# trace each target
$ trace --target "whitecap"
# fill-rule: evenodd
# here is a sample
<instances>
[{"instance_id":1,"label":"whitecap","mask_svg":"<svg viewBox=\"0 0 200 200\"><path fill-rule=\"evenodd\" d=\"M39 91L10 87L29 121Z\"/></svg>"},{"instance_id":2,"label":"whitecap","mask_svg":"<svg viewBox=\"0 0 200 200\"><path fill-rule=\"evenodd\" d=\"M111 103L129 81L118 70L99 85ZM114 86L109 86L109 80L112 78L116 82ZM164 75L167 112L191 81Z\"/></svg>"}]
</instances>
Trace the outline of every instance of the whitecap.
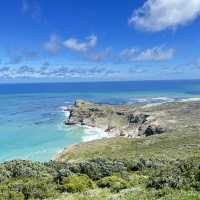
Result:
<instances>
[{"instance_id":1,"label":"whitecap","mask_svg":"<svg viewBox=\"0 0 200 200\"><path fill-rule=\"evenodd\" d=\"M168 102L172 102L176 100L176 98L164 97L150 97L148 98L142 98L130 99L132 100L128 102L129 104L134 103L159 103Z\"/></svg>"},{"instance_id":2,"label":"whitecap","mask_svg":"<svg viewBox=\"0 0 200 200\"><path fill-rule=\"evenodd\" d=\"M95 140L105 138L112 137L108 135L108 133L103 130L103 129L95 127L83 126L84 128L84 133L82 137L83 142Z\"/></svg>"},{"instance_id":3,"label":"whitecap","mask_svg":"<svg viewBox=\"0 0 200 200\"><path fill-rule=\"evenodd\" d=\"M159 103L150 103L143 106L143 108L147 108L155 106L158 106L164 104L166 102L161 102Z\"/></svg>"},{"instance_id":4,"label":"whitecap","mask_svg":"<svg viewBox=\"0 0 200 200\"><path fill-rule=\"evenodd\" d=\"M60 106L59 109L64 112L64 110L65 110L69 107L65 106Z\"/></svg>"},{"instance_id":5,"label":"whitecap","mask_svg":"<svg viewBox=\"0 0 200 200\"><path fill-rule=\"evenodd\" d=\"M200 101L200 97L195 97L191 98L183 98L179 100L179 102L183 102L194 101Z\"/></svg>"},{"instance_id":6,"label":"whitecap","mask_svg":"<svg viewBox=\"0 0 200 200\"><path fill-rule=\"evenodd\" d=\"M137 99L136 98L136 102L140 103L144 103L149 101L149 99L141 98Z\"/></svg>"},{"instance_id":7,"label":"whitecap","mask_svg":"<svg viewBox=\"0 0 200 200\"><path fill-rule=\"evenodd\" d=\"M69 118L70 114L70 112L68 111L64 111L64 114L66 118Z\"/></svg>"},{"instance_id":8,"label":"whitecap","mask_svg":"<svg viewBox=\"0 0 200 200\"><path fill-rule=\"evenodd\" d=\"M61 106L60 108L61 112L63 112L66 118L69 118L70 114L70 111L66 110L69 108L65 106Z\"/></svg>"},{"instance_id":9,"label":"whitecap","mask_svg":"<svg viewBox=\"0 0 200 200\"><path fill-rule=\"evenodd\" d=\"M174 98L164 97L154 97L156 98L152 98L152 100L153 100L163 101L168 102L176 100Z\"/></svg>"}]
</instances>

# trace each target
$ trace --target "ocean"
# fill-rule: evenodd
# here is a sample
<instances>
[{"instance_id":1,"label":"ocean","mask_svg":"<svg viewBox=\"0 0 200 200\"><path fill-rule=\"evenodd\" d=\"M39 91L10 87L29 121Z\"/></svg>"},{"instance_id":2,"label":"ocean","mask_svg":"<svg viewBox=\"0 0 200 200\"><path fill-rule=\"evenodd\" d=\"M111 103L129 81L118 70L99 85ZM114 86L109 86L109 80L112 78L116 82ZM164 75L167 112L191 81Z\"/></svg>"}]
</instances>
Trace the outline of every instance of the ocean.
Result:
<instances>
[{"instance_id":1,"label":"ocean","mask_svg":"<svg viewBox=\"0 0 200 200\"><path fill-rule=\"evenodd\" d=\"M80 99L93 101L101 103L117 104L132 103L159 103L171 101L177 101L200 100L200 80L178 80L176 81L148 81L114 82L101 82L79 83L46 83L24 84L0 84L0 162L15 159L27 159L39 161L47 161L51 159L60 151L64 148L73 144L100 138L107 136L101 130L97 129L84 128L79 126L71 127L65 126L63 122L66 117L62 108L73 104L76 99Z\"/></svg>"}]
</instances>

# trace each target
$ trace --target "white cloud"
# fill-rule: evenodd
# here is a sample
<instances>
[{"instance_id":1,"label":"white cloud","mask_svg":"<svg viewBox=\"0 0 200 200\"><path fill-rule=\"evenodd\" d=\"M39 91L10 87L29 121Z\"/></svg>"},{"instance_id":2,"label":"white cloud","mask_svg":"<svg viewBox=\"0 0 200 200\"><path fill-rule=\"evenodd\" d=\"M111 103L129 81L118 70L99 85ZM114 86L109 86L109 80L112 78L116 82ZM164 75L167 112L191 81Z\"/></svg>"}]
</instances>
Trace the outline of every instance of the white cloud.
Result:
<instances>
[{"instance_id":1,"label":"white cloud","mask_svg":"<svg viewBox=\"0 0 200 200\"><path fill-rule=\"evenodd\" d=\"M138 50L135 48L125 48L127 49L123 49L120 53L120 57L130 59L135 58L138 53Z\"/></svg>"},{"instance_id":2,"label":"white cloud","mask_svg":"<svg viewBox=\"0 0 200 200\"><path fill-rule=\"evenodd\" d=\"M83 42L82 42L75 38L70 38L64 41L63 44L65 47L76 51L85 52L91 48L95 47L97 42L97 37L94 35L90 35L92 36L87 37L85 41Z\"/></svg>"},{"instance_id":3,"label":"white cloud","mask_svg":"<svg viewBox=\"0 0 200 200\"><path fill-rule=\"evenodd\" d=\"M143 50L145 51L141 51L137 49L133 48L128 48L121 51L120 56L121 58L125 58L129 60L138 61L157 61L168 60L172 58L174 56L175 50L174 48L164 48L163 46L160 46L156 47L150 48Z\"/></svg>"},{"instance_id":4,"label":"white cloud","mask_svg":"<svg viewBox=\"0 0 200 200\"><path fill-rule=\"evenodd\" d=\"M72 78L79 77L83 78L96 77L102 76L103 77L108 76L119 73L117 70L110 70L101 66L100 67L96 66L90 67L76 67L72 68L64 67L48 68L50 67L43 66L39 68L31 67L27 65L15 68L7 67L0 67L0 78L9 78L13 79L18 78Z\"/></svg>"},{"instance_id":5,"label":"white cloud","mask_svg":"<svg viewBox=\"0 0 200 200\"><path fill-rule=\"evenodd\" d=\"M190 22L196 18L200 15L200 0L147 0L142 7L136 10L133 14L129 20L129 24L149 31L161 31L165 29L171 28L175 28L180 25L184 25Z\"/></svg>"},{"instance_id":6,"label":"white cloud","mask_svg":"<svg viewBox=\"0 0 200 200\"><path fill-rule=\"evenodd\" d=\"M44 48L50 53L56 53L60 48L60 40L58 36L54 34L53 33L50 37L49 41L45 43Z\"/></svg>"}]
</instances>

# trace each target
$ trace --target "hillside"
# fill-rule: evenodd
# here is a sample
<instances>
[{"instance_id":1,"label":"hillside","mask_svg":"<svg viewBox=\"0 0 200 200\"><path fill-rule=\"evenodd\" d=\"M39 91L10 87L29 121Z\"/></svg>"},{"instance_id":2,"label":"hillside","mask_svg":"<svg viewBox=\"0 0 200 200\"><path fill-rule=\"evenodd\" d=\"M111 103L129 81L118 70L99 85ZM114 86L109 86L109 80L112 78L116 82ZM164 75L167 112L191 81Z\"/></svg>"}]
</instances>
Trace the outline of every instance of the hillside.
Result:
<instances>
[{"instance_id":1,"label":"hillside","mask_svg":"<svg viewBox=\"0 0 200 200\"><path fill-rule=\"evenodd\" d=\"M143 105L132 105L116 106L106 105L111 109L115 110L116 113L123 109L130 113L130 109L132 112L132 116L136 116L140 113L140 116L149 116L144 124L140 126L147 127L151 124L156 124L163 129L163 133L151 132L153 134L148 136L148 137L143 134L136 138L118 137L109 138L80 144L71 146L70 148L63 151L57 158L59 160L81 160L98 156L105 157L119 158L140 157L153 157L180 158L184 158L200 154L200 102L179 102L175 103L169 103L151 106ZM106 118L96 118L95 126L106 127L108 122ZM130 132L131 128L134 135L135 127L139 128L138 123L134 123L128 127ZM116 121L116 117L110 119L112 124L116 124L113 129L117 129L119 125ZM107 110L104 105L98 105L98 110ZM88 104L84 104L84 110L88 110ZM127 118L119 116L117 120ZM96 115L96 110L94 109L93 116ZM97 122L101 119L101 124ZM124 119L124 123L128 123ZM93 108L95 104L92 104ZM75 118L73 114L73 119ZM78 118L76 114L76 118Z\"/></svg>"},{"instance_id":2,"label":"hillside","mask_svg":"<svg viewBox=\"0 0 200 200\"><path fill-rule=\"evenodd\" d=\"M32 199L65 200L162 200L200 200L200 126L199 121L200 117L200 102L168 103L160 105L149 106L145 105L125 105L117 106L82 103L81 112L79 106L75 105L78 110L71 114L73 120L81 119L81 123L90 122L90 116L96 116L97 110L101 112L105 109L113 110L111 115L115 117L110 119L117 129L116 113L123 109L127 113L117 117L118 121L122 116L126 125L130 113L135 120L140 112L139 116L149 115L144 123L139 120L129 123L128 130L140 126L148 128L149 123L156 123L163 131L158 133L154 131L147 135L143 133L131 138L126 135L103 139L71 146L56 157L56 161L51 161L43 163L21 160L16 160L5 162L0 165L0 200L25 200ZM94 105L99 109L93 109L85 121L79 117ZM102 126L102 122L107 123L107 118L99 124L98 116L93 125ZM75 124L80 123L77 120Z\"/></svg>"}]
</instances>

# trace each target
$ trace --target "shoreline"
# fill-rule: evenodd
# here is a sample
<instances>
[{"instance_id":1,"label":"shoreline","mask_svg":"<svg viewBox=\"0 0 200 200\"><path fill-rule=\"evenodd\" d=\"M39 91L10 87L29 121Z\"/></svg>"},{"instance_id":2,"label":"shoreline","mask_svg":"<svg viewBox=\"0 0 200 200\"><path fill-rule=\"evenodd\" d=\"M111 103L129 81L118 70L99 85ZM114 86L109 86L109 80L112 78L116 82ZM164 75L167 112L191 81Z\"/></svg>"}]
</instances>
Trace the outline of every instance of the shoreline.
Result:
<instances>
[{"instance_id":1,"label":"shoreline","mask_svg":"<svg viewBox=\"0 0 200 200\"><path fill-rule=\"evenodd\" d=\"M62 157L62 155L67 153L67 152L72 150L72 149L78 145L85 143L92 142L97 140L101 140L102 139L116 137L114 136L109 135L111 136L109 136L102 128L86 126L82 125L77 125L75 126L79 126L84 129L84 134L82 137L82 141L79 143L75 143L68 145L70 146L64 147L65 148L59 150L52 158L51 160L59 160L60 157ZM94 132L98 133L97 132L96 130L98 130L98 132L102 132L104 136L102 137L103 136L98 137L98 135L95 139L94 137L89 139L85 139L84 141L84 136L86 137L87 135L85 132L89 129L90 132Z\"/></svg>"},{"instance_id":2,"label":"shoreline","mask_svg":"<svg viewBox=\"0 0 200 200\"><path fill-rule=\"evenodd\" d=\"M83 143L91 142L97 140L99 140L105 138L109 138L114 137L116 136L107 135L109 134L105 132L103 128L98 127L94 127L86 125L82 125L78 124L74 126L78 126L82 128L83 128L84 135L83 133L82 138L82 139L80 143L75 143L71 144L68 146L61 149L54 155L53 156L51 160L57 160L64 154L68 152L68 150L70 151L76 146ZM70 113L67 106L61 106L61 112L63 112L66 120L66 118L69 118L70 114ZM92 137L89 138L89 135L92 135ZM95 134L97 136L94 138ZM87 137L88 134L88 139ZM93 131L93 135L92 133ZM84 139L85 138L87 139Z\"/></svg>"},{"instance_id":3,"label":"shoreline","mask_svg":"<svg viewBox=\"0 0 200 200\"><path fill-rule=\"evenodd\" d=\"M51 160L56 161L61 161L60 158L69 151L73 149L77 144L73 144L69 145L68 147L66 147L62 150L56 153Z\"/></svg>"},{"instance_id":4,"label":"shoreline","mask_svg":"<svg viewBox=\"0 0 200 200\"><path fill-rule=\"evenodd\" d=\"M88 130L93 130L97 129L102 131L105 135L106 134L108 135L105 137L100 137L88 140L84 140L84 138L80 143L76 144L72 144L67 147L66 147L62 150L61 150L57 153L56 154L53 158L53 160L59 160L63 155L67 154L68 151L72 151L76 146L90 142L93 142L97 140L101 140L101 139L113 137L113 138L118 136L120 135L114 134L112 134L112 131L110 136L108 131L107 133L104 128L98 126L94 126L82 125L79 124L78 126L80 126L84 128L85 130L90 129ZM164 106L168 104L171 105L176 105L178 102L178 105L186 104L186 105L189 104L195 103L193 104L200 102L200 98L188 98L188 99L170 102L151 103L150 103L140 104L142 109L154 109L158 106ZM120 106L122 105L108 105L111 106ZM131 138L139 138L135 136ZM126 104L122 106L129 106ZM135 105L136 104L131 104L131 106ZM174 123L173 120L172 121L171 119L172 123ZM69 117L68 114L67 116ZM176 106L178 107L180 106Z\"/></svg>"},{"instance_id":5,"label":"shoreline","mask_svg":"<svg viewBox=\"0 0 200 200\"><path fill-rule=\"evenodd\" d=\"M74 126L78 126L82 128L83 128L84 134L82 138L82 142L86 142L98 139L111 137L115 135L108 135L106 131L105 132L105 127L95 126L85 125L77 124ZM69 109L71 109L71 105L70 107L62 106L61 105L62 112L64 112L65 117L65 121L69 119L70 117L70 113ZM93 135L94 137L94 134L91 134L91 132L95 133L96 137L94 139L88 138L89 139L84 139L84 136L91 135L91 136ZM98 135L102 135L103 136L98 136ZM72 126L74 125L69 125Z\"/></svg>"}]
</instances>

